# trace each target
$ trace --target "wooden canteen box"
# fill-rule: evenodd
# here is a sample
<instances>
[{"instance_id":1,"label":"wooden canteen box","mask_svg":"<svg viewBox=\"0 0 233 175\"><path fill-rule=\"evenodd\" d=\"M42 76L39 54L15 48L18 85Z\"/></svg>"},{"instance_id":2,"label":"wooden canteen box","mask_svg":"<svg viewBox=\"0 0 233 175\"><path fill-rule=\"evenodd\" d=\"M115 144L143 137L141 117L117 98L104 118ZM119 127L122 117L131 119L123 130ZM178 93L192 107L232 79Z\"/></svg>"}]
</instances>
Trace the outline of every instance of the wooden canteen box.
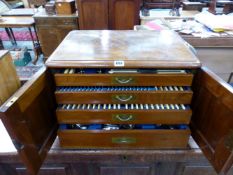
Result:
<instances>
[{"instance_id":1,"label":"wooden canteen box","mask_svg":"<svg viewBox=\"0 0 233 175\"><path fill-rule=\"evenodd\" d=\"M45 10L47 14L51 15L55 15L56 13L56 11L55 2L47 2L45 5Z\"/></svg>"},{"instance_id":2,"label":"wooden canteen box","mask_svg":"<svg viewBox=\"0 0 233 175\"><path fill-rule=\"evenodd\" d=\"M56 13L59 15L67 15L74 14L76 12L75 1L76 0L56 0L55 7L56 5Z\"/></svg>"}]
</instances>

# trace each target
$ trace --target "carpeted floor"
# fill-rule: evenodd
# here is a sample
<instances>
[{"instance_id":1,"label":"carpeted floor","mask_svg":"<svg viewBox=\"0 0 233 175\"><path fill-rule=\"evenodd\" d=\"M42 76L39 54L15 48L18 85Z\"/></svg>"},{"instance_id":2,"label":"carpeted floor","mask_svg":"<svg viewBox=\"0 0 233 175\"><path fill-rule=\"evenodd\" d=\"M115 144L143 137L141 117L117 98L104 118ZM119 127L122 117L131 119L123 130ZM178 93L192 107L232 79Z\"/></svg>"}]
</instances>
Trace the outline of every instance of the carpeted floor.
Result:
<instances>
[{"instance_id":1,"label":"carpeted floor","mask_svg":"<svg viewBox=\"0 0 233 175\"><path fill-rule=\"evenodd\" d=\"M29 65L21 67L16 67L17 73L21 80L25 81L26 80L30 79L42 66L43 65Z\"/></svg>"},{"instance_id":2,"label":"carpeted floor","mask_svg":"<svg viewBox=\"0 0 233 175\"><path fill-rule=\"evenodd\" d=\"M23 31L14 31L14 35L17 41L31 41L32 39L30 35L29 31L21 30ZM2 41L9 41L9 38L6 32L2 30L0 32L0 37ZM36 36L34 31L33 34L33 39L36 40Z\"/></svg>"},{"instance_id":3,"label":"carpeted floor","mask_svg":"<svg viewBox=\"0 0 233 175\"><path fill-rule=\"evenodd\" d=\"M30 35L28 29L24 28L15 28L13 29L15 37L16 37L17 45L15 46L13 46L3 28L0 28L0 37L3 42L4 49L10 50L27 47L27 48L31 50L29 51L33 61L35 58L34 52L33 51L33 47ZM44 64L43 60L43 56L42 54L39 58L38 62L35 64L34 64L31 62L28 63L27 66L17 67L16 68L18 74L21 80L25 80L30 79L31 76L41 68ZM34 40L35 38L35 34L33 30L34 36Z\"/></svg>"}]
</instances>

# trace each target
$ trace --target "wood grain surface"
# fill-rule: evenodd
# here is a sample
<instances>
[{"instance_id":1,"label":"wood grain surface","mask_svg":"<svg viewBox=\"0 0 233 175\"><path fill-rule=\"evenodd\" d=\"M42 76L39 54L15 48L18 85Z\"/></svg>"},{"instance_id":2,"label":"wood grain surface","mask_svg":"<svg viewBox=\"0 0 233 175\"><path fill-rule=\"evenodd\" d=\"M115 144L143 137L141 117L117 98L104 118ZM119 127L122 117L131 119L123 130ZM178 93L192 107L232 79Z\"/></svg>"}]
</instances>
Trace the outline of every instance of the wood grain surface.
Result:
<instances>
[{"instance_id":1,"label":"wood grain surface","mask_svg":"<svg viewBox=\"0 0 233 175\"><path fill-rule=\"evenodd\" d=\"M188 73L186 74L178 74L174 73L176 74L55 74L55 80L56 86L112 86L145 86L191 86L193 78L193 74ZM120 82L123 81L123 83Z\"/></svg>"},{"instance_id":2,"label":"wood grain surface","mask_svg":"<svg viewBox=\"0 0 233 175\"><path fill-rule=\"evenodd\" d=\"M161 91L155 92L131 92L127 91L119 92L113 92L104 91L100 92L83 92L79 93L67 92L56 93L56 99L58 104L130 104L128 103L138 104L142 103L143 104L189 104L191 103L192 95L192 91L171 92L166 92Z\"/></svg>"},{"instance_id":3,"label":"wood grain surface","mask_svg":"<svg viewBox=\"0 0 233 175\"><path fill-rule=\"evenodd\" d=\"M188 141L190 133L190 129L183 130L179 130L173 129L175 130L114 130L110 131L96 130L58 130L58 134L61 146L65 148L82 148L86 149L90 148L95 149L104 148L113 149L111 148L118 149L124 149L122 148L131 149L136 149L134 148L141 149L139 148L154 149L183 148L183 149L187 148Z\"/></svg>"},{"instance_id":4,"label":"wood grain surface","mask_svg":"<svg viewBox=\"0 0 233 175\"><path fill-rule=\"evenodd\" d=\"M106 124L110 123L115 124L138 124L143 123L152 124L156 123L165 124L189 124L192 112L191 110L136 110L83 110L65 110L59 109L56 111L56 115L59 123L67 123L71 124L75 123L86 124L91 124L95 123L102 124ZM124 119L125 117L125 122L122 118Z\"/></svg>"},{"instance_id":5,"label":"wood grain surface","mask_svg":"<svg viewBox=\"0 0 233 175\"><path fill-rule=\"evenodd\" d=\"M114 61L124 61L123 68L132 67L164 68L196 68L200 66L200 62L196 57L189 49L188 47L180 36L172 31L164 30L160 32L152 31L97 31L93 30L85 31L79 30L81 31L71 31L68 35L58 47L45 64L50 67L115 67Z\"/></svg>"},{"instance_id":6,"label":"wood grain surface","mask_svg":"<svg viewBox=\"0 0 233 175\"><path fill-rule=\"evenodd\" d=\"M11 57L8 51L0 50L0 106L20 87L20 81L18 76L17 75L16 70Z\"/></svg>"},{"instance_id":7,"label":"wood grain surface","mask_svg":"<svg viewBox=\"0 0 233 175\"><path fill-rule=\"evenodd\" d=\"M221 174L226 174L229 169L232 165L233 161L233 155L232 151L233 147L233 104L233 88L209 70L206 68L202 68L196 76L195 79L193 88L194 92L194 96L192 104L193 114L191 123L193 136L206 156L212 164L217 172Z\"/></svg>"}]
</instances>

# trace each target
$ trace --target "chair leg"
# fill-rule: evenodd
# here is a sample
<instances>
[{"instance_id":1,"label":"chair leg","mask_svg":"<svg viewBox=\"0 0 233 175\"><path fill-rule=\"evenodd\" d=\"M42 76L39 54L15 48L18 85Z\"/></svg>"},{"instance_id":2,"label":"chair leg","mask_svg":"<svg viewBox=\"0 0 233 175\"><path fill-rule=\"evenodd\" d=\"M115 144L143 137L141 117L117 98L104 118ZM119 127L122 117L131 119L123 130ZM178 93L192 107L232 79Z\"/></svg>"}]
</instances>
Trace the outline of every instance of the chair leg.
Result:
<instances>
[{"instance_id":1,"label":"chair leg","mask_svg":"<svg viewBox=\"0 0 233 175\"><path fill-rule=\"evenodd\" d=\"M4 48L1 38L0 40L0 49L3 50Z\"/></svg>"},{"instance_id":2,"label":"chair leg","mask_svg":"<svg viewBox=\"0 0 233 175\"><path fill-rule=\"evenodd\" d=\"M35 53L35 59L33 60L33 64L36 64L37 60L38 62L39 57L42 53L41 47L40 46L39 41L36 34L36 37L37 41L34 41L32 32L31 27L27 28L29 29L29 32L32 40L34 53Z\"/></svg>"},{"instance_id":3,"label":"chair leg","mask_svg":"<svg viewBox=\"0 0 233 175\"><path fill-rule=\"evenodd\" d=\"M14 42L14 45L17 45L16 39L14 35L13 29L11 28L9 28L11 34Z\"/></svg>"},{"instance_id":4,"label":"chair leg","mask_svg":"<svg viewBox=\"0 0 233 175\"><path fill-rule=\"evenodd\" d=\"M12 44L13 45L14 45L14 41L12 37L11 32L9 29L10 28L5 28L5 30Z\"/></svg>"}]
</instances>

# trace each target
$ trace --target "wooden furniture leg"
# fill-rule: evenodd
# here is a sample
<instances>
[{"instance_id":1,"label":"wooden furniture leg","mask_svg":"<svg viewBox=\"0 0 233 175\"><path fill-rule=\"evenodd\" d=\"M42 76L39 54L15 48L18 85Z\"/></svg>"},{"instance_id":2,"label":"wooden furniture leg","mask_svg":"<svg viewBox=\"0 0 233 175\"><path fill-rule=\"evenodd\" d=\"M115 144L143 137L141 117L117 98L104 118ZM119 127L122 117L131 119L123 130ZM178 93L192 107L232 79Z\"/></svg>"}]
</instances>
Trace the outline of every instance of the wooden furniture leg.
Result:
<instances>
[{"instance_id":1,"label":"wooden furniture leg","mask_svg":"<svg viewBox=\"0 0 233 175\"><path fill-rule=\"evenodd\" d=\"M34 58L33 64L36 64L37 60L38 62L39 57L42 53L42 52L38 38L37 33L36 36L36 40L35 42L33 36L32 32L31 27L28 27L29 31L32 41L35 55L35 60ZM35 26L33 24L33 27L36 33L36 31Z\"/></svg>"},{"instance_id":2,"label":"wooden furniture leg","mask_svg":"<svg viewBox=\"0 0 233 175\"><path fill-rule=\"evenodd\" d=\"M3 50L4 48L1 38L0 39L0 50Z\"/></svg>"},{"instance_id":3,"label":"wooden furniture leg","mask_svg":"<svg viewBox=\"0 0 233 175\"><path fill-rule=\"evenodd\" d=\"M13 30L10 28L6 27L5 30L13 46L17 45L15 38L13 34Z\"/></svg>"}]
</instances>

